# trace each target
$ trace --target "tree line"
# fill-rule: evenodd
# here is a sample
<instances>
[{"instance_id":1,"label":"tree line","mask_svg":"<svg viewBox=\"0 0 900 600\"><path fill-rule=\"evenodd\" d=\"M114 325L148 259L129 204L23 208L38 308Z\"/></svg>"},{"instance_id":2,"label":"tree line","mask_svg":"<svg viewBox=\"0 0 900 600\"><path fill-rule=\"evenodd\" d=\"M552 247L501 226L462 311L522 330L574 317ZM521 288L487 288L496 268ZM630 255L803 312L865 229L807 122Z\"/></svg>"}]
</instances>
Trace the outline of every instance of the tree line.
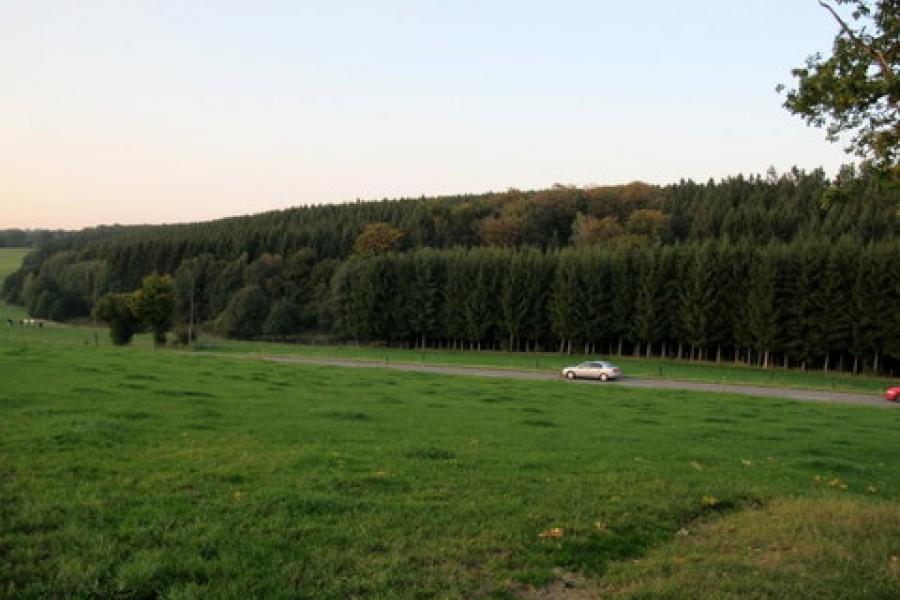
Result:
<instances>
[{"instance_id":1,"label":"tree line","mask_svg":"<svg viewBox=\"0 0 900 600\"><path fill-rule=\"evenodd\" d=\"M104 261L104 285L111 291L123 292L139 288L143 277L152 272L173 273L185 259L208 253L218 259L235 259L245 252L251 261L266 253L285 257L302 248L310 249L318 259L345 259L353 254L360 234L372 223L385 223L401 233L395 249L406 251L421 248L451 248L459 246L532 247L549 250L575 245L671 243L723 239L761 244L774 241L789 242L799 236L812 236L835 240L846 234L864 243L898 235L900 222L896 213L897 189L867 172L847 168L831 181L820 170L805 172L796 169L780 175L740 176L703 183L688 180L664 187L637 183L619 186L579 188L561 186L539 191L510 190L498 193L309 206L208 222L153 226L106 226L91 228L46 240L5 290L20 299L27 274L38 272L59 253L72 262Z\"/></svg>"},{"instance_id":2,"label":"tree line","mask_svg":"<svg viewBox=\"0 0 900 600\"><path fill-rule=\"evenodd\" d=\"M61 237L69 233L61 230L31 229L0 229L0 248L20 248L37 247L45 243L51 239Z\"/></svg>"},{"instance_id":3,"label":"tree line","mask_svg":"<svg viewBox=\"0 0 900 600\"><path fill-rule=\"evenodd\" d=\"M558 186L549 190L296 208L253 216L182 225L94 228L46 240L2 285L3 298L26 306L32 316L60 319L90 315L107 294L129 294L142 287L148 274L171 275L174 323L193 323L232 337L285 337L314 332L335 337L408 345L570 350L704 358L841 369L892 369L896 361L897 237L900 220L896 183L847 168L830 181L820 171L734 178L703 184L687 181L663 188L644 184L584 189Z\"/></svg>"},{"instance_id":4,"label":"tree line","mask_svg":"<svg viewBox=\"0 0 900 600\"><path fill-rule=\"evenodd\" d=\"M833 244L814 240L758 247L721 241L635 248L581 248L551 252L481 248L389 254L347 262L335 275L332 291L335 333L344 338L410 346L436 346L473 349L552 350L744 362L766 366L879 371L897 368L900 350L900 243L894 240L861 246L846 238Z\"/></svg>"}]
</instances>

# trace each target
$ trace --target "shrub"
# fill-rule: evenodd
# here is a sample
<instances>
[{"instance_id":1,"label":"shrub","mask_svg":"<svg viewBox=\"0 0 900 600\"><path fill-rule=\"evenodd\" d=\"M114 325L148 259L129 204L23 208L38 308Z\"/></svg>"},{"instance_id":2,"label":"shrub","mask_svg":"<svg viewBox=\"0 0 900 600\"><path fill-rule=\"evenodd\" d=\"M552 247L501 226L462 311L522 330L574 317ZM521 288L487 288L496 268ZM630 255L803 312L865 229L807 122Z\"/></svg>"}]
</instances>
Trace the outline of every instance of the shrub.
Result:
<instances>
[{"instance_id":1,"label":"shrub","mask_svg":"<svg viewBox=\"0 0 900 600\"><path fill-rule=\"evenodd\" d=\"M111 339L115 345L125 345L131 342L134 335L140 328L140 321L137 317L134 307L133 294L109 293L100 298L94 310L94 317L109 324Z\"/></svg>"}]
</instances>

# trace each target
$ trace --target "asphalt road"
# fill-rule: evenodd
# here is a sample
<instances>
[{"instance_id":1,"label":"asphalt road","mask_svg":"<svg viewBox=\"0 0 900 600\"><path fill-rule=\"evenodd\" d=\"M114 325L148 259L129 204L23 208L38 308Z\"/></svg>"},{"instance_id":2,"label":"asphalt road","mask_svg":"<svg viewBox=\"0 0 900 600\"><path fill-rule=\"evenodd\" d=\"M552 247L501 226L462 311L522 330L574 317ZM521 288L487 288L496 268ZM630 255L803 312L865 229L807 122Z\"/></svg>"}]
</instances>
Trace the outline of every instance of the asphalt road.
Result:
<instances>
[{"instance_id":1,"label":"asphalt road","mask_svg":"<svg viewBox=\"0 0 900 600\"><path fill-rule=\"evenodd\" d=\"M556 380L566 384L606 385L651 389L688 390L706 392L728 393L806 401L900 408L900 403L888 402L880 394L871 394L760 386L693 382L661 379L647 379L627 377L611 382L580 380L571 381L562 379L557 373L534 371L432 365L398 362L385 362L264 354L250 354L232 355L223 353L218 355L285 363L306 364L345 368L381 368L401 371L525 380Z\"/></svg>"}]
</instances>

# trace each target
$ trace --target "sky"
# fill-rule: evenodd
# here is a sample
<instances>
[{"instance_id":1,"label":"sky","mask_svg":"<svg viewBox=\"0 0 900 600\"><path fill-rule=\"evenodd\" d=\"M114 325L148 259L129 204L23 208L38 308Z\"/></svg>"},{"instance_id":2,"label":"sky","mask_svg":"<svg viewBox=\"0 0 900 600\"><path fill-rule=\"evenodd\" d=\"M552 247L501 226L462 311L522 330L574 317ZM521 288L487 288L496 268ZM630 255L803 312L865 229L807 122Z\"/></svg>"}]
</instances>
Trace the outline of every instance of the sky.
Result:
<instances>
[{"instance_id":1,"label":"sky","mask_svg":"<svg viewBox=\"0 0 900 600\"><path fill-rule=\"evenodd\" d=\"M254 1L0 0L0 228L77 228L96 225L197 221L308 204L550 187L556 183L581 186L621 184L637 180L661 184L778 170L824 168L829 175L852 157L784 109L775 85L791 83L790 71L815 51L828 52L838 26L814 0L454 1Z\"/></svg>"}]
</instances>

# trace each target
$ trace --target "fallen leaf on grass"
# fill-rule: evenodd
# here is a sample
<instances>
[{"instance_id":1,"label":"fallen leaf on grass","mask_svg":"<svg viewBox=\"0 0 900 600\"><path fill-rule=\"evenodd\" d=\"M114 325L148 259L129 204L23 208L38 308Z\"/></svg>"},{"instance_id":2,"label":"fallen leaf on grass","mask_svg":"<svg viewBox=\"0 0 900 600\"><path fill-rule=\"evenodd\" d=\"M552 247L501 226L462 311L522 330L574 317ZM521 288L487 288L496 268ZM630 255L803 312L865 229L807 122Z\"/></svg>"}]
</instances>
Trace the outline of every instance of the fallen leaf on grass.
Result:
<instances>
[{"instance_id":1,"label":"fallen leaf on grass","mask_svg":"<svg viewBox=\"0 0 900 600\"><path fill-rule=\"evenodd\" d=\"M741 460L742 464L746 467L751 467L753 464L751 460L742 458Z\"/></svg>"},{"instance_id":2,"label":"fallen leaf on grass","mask_svg":"<svg viewBox=\"0 0 900 600\"><path fill-rule=\"evenodd\" d=\"M709 495L705 495L702 499L702 505L706 507L713 507L718 504L718 500L713 496Z\"/></svg>"},{"instance_id":3,"label":"fallen leaf on grass","mask_svg":"<svg viewBox=\"0 0 900 600\"><path fill-rule=\"evenodd\" d=\"M537 535L542 538L562 538L565 534L565 529L556 527L558 528L552 528Z\"/></svg>"},{"instance_id":4,"label":"fallen leaf on grass","mask_svg":"<svg viewBox=\"0 0 900 600\"><path fill-rule=\"evenodd\" d=\"M703 465L700 463L696 461L691 461L690 464L695 470L699 471L703 471L704 469Z\"/></svg>"},{"instance_id":5,"label":"fallen leaf on grass","mask_svg":"<svg viewBox=\"0 0 900 600\"><path fill-rule=\"evenodd\" d=\"M603 522L598 520L599 521L595 521L594 526L596 530L602 533L608 533L609 530L607 525Z\"/></svg>"}]
</instances>

